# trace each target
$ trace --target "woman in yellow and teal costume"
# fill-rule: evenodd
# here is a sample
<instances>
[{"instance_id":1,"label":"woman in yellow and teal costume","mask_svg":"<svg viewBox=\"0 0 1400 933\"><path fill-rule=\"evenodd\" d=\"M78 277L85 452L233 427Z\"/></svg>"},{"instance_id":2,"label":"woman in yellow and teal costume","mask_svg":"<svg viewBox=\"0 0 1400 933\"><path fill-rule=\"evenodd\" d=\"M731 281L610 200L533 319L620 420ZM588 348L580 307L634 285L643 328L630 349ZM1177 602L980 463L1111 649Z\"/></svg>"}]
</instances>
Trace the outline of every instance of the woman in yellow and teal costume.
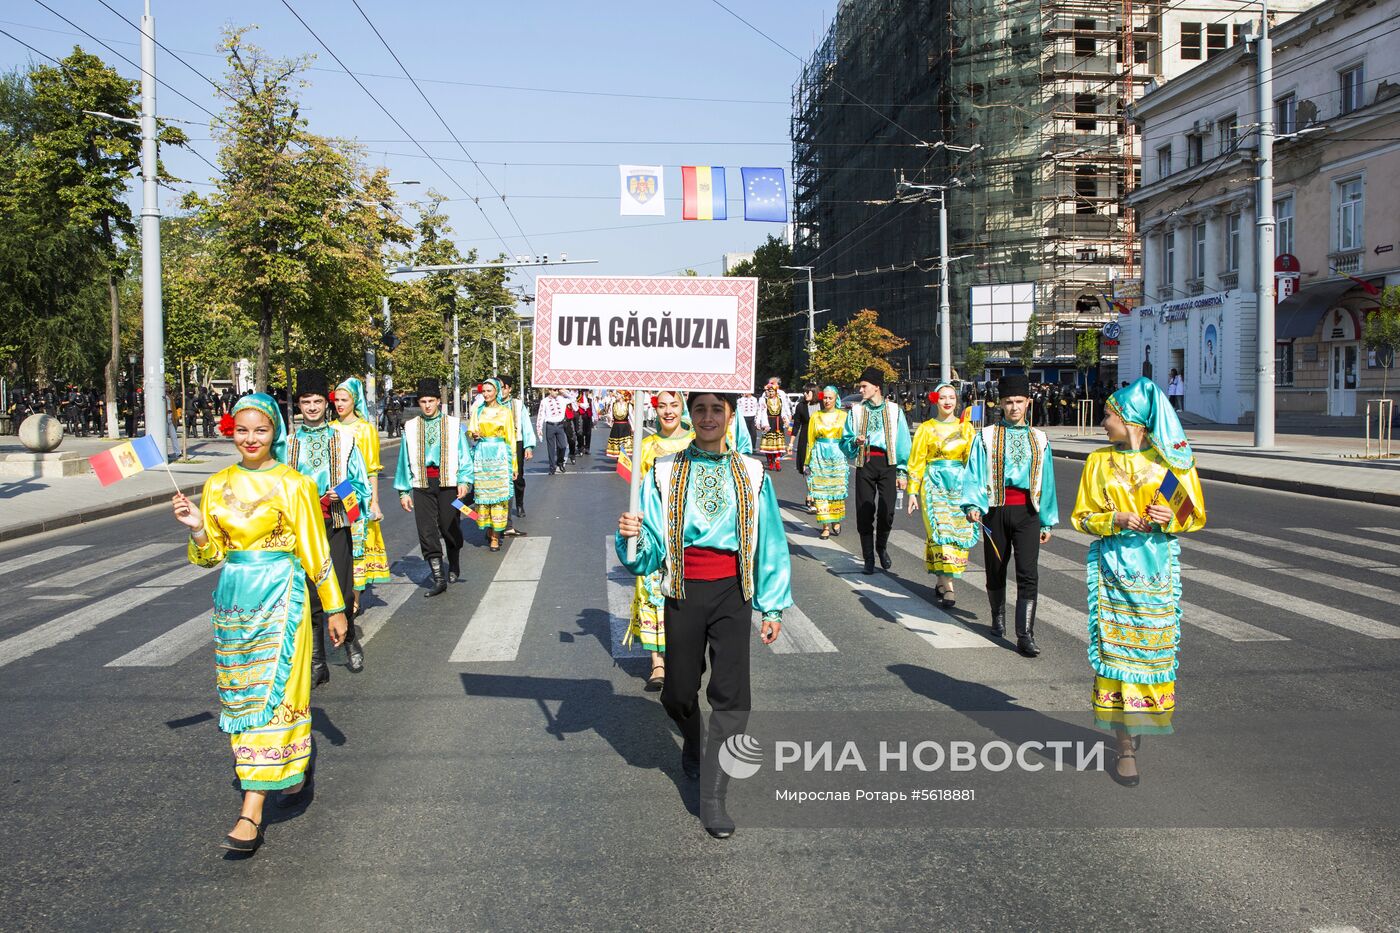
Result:
<instances>
[{"instance_id":1,"label":"woman in yellow and teal costume","mask_svg":"<svg viewBox=\"0 0 1400 933\"><path fill-rule=\"evenodd\" d=\"M623 643L627 645L635 638L644 649L652 653L652 669L645 689L651 691L661 690L664 684L665 662L664 595L661 591L661 572L636 577L630 624ZM683 450L694 440L694 432L689 427L684 395L676 390L663 390L654 397L658 428L657 432L644 437L641 443L641 456L632 468L640 470L640 477L644 480L658 458Z\"/></svg>"},{"instance_id":2,"label":"woman in yellow and teal costume","mask_svg":"<svg viewBox=\"0 0 1400 933\"><path fill-rule=\"evenodd\" d=\"M963 480L976 434L973 424L957 418L958 392L952 385L940 384L931 398L935 405L934 415L921 424L913 439L909 459L908 514L922 506L926 536L925 562L927 572L938 576L935 592L943 608L952 608L956 603L953 581L966 571L969 552L979 539L979 526L969 520L960 507Z\"/></svg>"},{"instance_id":3,"label":"woman in yellow and teal costume","mask_svg":"<svg viewBox=\"0 0 1400 933\"><path fill-rule=\"evenodd\" d=\"M804 465L809 497L815 504L818 523L822 525L821 539L840 534L848 491L850 464L841 443L849 413L839 407L839 390L829 385L822 390L821 409L810 416Z\"/></svg>"},{"instance_id":4,"label":"woman in yellow and teal costume","mask_svg":"<svg viewBox=\"0 0 1400 933\"><path fill-rule=\"evenodd\" d=\"M488 533L490 551L499 551L501 535L506 529L509 519L509 505L512 494L515 471L516 439L512 409L501 402L501 382L493 378L483 382L483 402L472 410L468 430L473 442L472 456L475 473L474 495L478 526Z\"/></svg>"},{"instance_id":5,"label":"woman in yellow and teal costume","mask_svg":"<svg viewBox=\"0 0 1400 933\"><path fill-rule=\"evenodd\" d=\"M340 646L348 629L343 598L332 565L316 483L285 464L286 429L276 401L263 393L242 397L234 407L235 443L243 459L206 480L198 510L182 493L173 498L175 516L189 531L188 560L201 567L223 566L214 592L213 633L220 711L219 728L230 735L237 777L245 794L240 815L222 847L250 855L262 844L263 808L268 791L287 791L279 803L292 804L303 799L312 753L311 712L311 629L307 582L312 580L325 611L332 642Z\"/></svg>"},{"instance_id":6,"label":"woman in yellow and teal costume","mask_svg":"<svg viewBox=\"0 0 1400 933\"><path fill-rule=\"evenodd\" d=\"M1206 524L1206 509L1192 450L1167 395L1149 379L1141 378L1110 396L1102 422L1112 446L1093 451L1086 461L1072 515L1073 526L1096 537L1087 556L1089 660L1095 672L1093 704L1097 725L1116 732L1119 756L1109 773L1117 782L1130 786L1140 782L1135 758L1140 734L1169 734L1175 704L1181 612L1181 588L1178 534L1199 530ZM1170 503L1159 493L1165 480L1186 496Z\"/></svg>"},{"instance_id":7,"label":"woman in yellow and teal costume","mask_svg":"<svg viewBox=\"0 0 1400 933\"><path fill-rule=\"evenodd\" d=\"M370 502L361 503L361 518L352 524L354 598L358 606L358 594L374 583L388 583L391 578L381 526L383 516L378 488L378 478L382 470L379 435L375 424L368 414L363 383L357 378L349 378L338 385L334 400L338 421L354 432L355 442L365 463L371 490Z\"/></svg>"}]
</instances>

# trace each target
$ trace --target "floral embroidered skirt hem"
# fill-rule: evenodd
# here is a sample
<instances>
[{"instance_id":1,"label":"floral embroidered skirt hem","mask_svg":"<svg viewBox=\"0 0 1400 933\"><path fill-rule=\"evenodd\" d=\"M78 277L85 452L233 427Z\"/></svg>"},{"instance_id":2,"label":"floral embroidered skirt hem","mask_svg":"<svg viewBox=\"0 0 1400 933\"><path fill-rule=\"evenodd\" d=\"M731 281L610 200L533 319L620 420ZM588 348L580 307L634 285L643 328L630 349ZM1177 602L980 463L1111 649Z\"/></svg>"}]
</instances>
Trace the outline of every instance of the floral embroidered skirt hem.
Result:
<instances>
[{"instance_id":1,"label":"floral embroidered skirt hem","mask_svg":"<svg viewBox=\"0 0 1400 933\"><path fill-rule=\"evenodd\" d=\"M286 683L284 695L272 718L265 726L230 735L237 777L243 790L278 790L297 785L304 777L312 755L310 700L310 682L311 628L309 612L297 632L291 672Z\"/></svg>"},{"instance_id":2,"label":"floral embroidered skirt hem","mask_svg":"<svg viewBox=\"0 0 1400 933\"><path fill-rule=\"evenodd\" d=\"M633 639L637 640L644 650L661 653L665 651L664 604L659 606L653 603L651 590L648 585L649 578L638 577L634 590L629 628L623 640L624 646L630 645ZM653 582L659 585L660 573L652 575L656 578Z\"/></svg>"},{"instance_id":3,"label":"floral embroidered skirt hem","mask_svg":"<svg viewBox=\"0 0 1400 933\"><path fill-rule=\"evenodd\" d=\"M1131 734L1168 734L1172 731L1171 714L1174 709L1181 594L1178 541L1164 534L1123 531L1098 539L1090 545L1086 578L1088 589L1089 629L1088 657L1096 675L1093 703L1097 723L1104 728L1126 728Z\"/></svg>"},{"instance_id":4,"label":"floral embroidered skirt hem","mask_svg":"<svg viewBox=\"0 0 1400 933\"><path fill-rule=\"evenodd\" d=\"M624 452L630 453L632 432L629 422L615 422L610 431L606 449L606 456L616 458Z\"/></svg>"},{"instance_id":5,"label":"floral embroidered skirt hem","mask_svg":"<svg viewBox=\"0 0 1400 933\"><path fill-rule=\"evenodd\" d=\"M926 534L925 565L930 574L959 577L966 571L969 551L975 546L980 537L980 527L969 521L959 507L964 467L959 460L941 460L930 463L922 481L921 502Z\"/></svg>"},{"instance_id":6,"label":"floral embroidered skirt hem","mask_svg":"<svg viewBox=\"0 0 1400 933\"><path fill-rule=\"evenodd\" d=\"M787 440L783 430L771 430L763 433L760 442L759 453L767 455L782 455L787 453Z\"/></svg>"},{"instance_id":7,"label":"floral embroidered skirt hem","mask_svg":"<svg viewBox=\"0 0 1400 933\"><path fill-rule=\"evenodd\" d=\"M355 557L353 570L354 588L362 592L369 584L390 582L391 578L387 557L387 552L379 521L367 520L365 530L362 553Z\"/></svg>"},{"instance_id":8,"label":"floral embroidered skirt hem","mask_svg":"<svg viewBox=\"0 0 1400 933\"><path fill-rule=\"evenodd\" d=\"M807 464L807 494L815 502L817 521L822 524L835 524L844 520L848 493L849 465L837 442L833 439L819 438L814 446Z\"/></svg>"},{"instance_id":9,"label":"floral embroidered skirt hem","mask_svg":"<svg viewBox=\"0 0 1400 933\"><path fill-rule=\"evenodd\" d=\"M476 506L476 510L479 516L477 524L480 529L494 531L498 533L504 532L507 527L509 518L509 502L482 504L478 502Z\"/></svg>"},{"instance_id":10,"label":"floral embroidered skirt hem","mask_svg":"<svg viewBox=\"0 0 1400 933\"><path fill-rule=\"evenodd\" d=\"M478 512L484 512L483 507L495 504L508 504L514 492L514 451L509 448L504 439L497 437L489 437L478 442L473 451L473 496Z\"/></svg>"}]
</instances>

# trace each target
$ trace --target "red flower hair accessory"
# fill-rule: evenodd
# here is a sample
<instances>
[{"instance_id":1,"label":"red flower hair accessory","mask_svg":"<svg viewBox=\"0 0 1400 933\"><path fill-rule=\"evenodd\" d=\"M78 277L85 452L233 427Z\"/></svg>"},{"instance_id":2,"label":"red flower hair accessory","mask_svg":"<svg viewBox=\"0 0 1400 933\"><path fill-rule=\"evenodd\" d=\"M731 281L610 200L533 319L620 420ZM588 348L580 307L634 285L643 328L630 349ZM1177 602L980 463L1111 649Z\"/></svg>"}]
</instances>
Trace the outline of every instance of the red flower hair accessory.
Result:
<instances>
[{"instance_id":1,"label":"red flower hair accessory","mask_svg":"<svg viewBox=\"0 0 1400 933\"><path fill-rule=\"evenodd\" d=\"M220 418L218 425L218 429L221 435L228 437L233 437L235 430L235 420L233 414L225 413Z\"/></svg>"}]
</instances>

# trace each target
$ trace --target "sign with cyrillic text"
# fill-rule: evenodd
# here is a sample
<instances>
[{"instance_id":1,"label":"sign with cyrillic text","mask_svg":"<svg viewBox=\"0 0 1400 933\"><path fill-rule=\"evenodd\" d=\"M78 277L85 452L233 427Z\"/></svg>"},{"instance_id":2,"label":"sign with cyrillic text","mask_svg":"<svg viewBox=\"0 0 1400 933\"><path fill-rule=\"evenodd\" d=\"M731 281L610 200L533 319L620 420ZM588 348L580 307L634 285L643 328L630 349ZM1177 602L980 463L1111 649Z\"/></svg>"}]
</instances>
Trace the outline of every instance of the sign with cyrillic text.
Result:
<instances>
[{"instance_id":1,"label":"sign with cyrillic text","mask_svg":"<svg viewBox=\"0 0 1400 933\"><path fill-rule=\"evenodd\" d=\"M749 393L754 387L757 279L734 277L541 277L537 279L535 308L533 385L543 387L590 387L697 390Z\"/></svg>"}]
</instances>

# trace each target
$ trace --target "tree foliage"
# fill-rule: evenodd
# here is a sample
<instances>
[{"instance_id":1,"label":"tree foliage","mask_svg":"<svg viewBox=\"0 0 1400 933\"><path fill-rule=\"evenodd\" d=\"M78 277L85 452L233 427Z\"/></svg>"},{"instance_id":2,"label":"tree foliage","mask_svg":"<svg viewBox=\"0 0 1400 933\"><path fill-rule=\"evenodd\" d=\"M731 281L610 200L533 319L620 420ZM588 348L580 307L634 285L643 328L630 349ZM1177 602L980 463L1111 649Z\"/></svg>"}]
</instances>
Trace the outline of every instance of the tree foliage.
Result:
<instances>
[{"instance_id":1,"label":"tree foliage","mask_svg":"<svg viewBox=\"0 0 1400 933\"><path fill-rule=\"evenodd\" d=\"M965 354L965 371L962 377L967 380L977 381L981 379L986 367L987 352L982 346L970 343Z\"/></svg>"},{"instance_id":2,"label":"tree foliage","mask_svg":"<svg viewBox=\"0 0 1400 933\"><path fill-rule=\"evenodd\" d=\"M1076 336L1076 368L1081 372L1086 373L1098 365L1100 357L1100 334L1097 330L1080 331Z\"/></svg>"},{"instance_id":3,"label":"tree foliage","mask_svg":"<svg viewBox=\"0 0 1400 933\"><path fill-rule=\"evenodd\" d=\"M1025 373L1029 375L1035 364L1036 348L1039 335L1039 323L1036 315L1033 311L1028 321L1026 333L1020 346L1017 357Z\"/></svg>"},{"instance_id":4,"label":"tree foliage","mask_svg":"<svg viewBox=\"0 0 1400 933\"><path fill-rule=\"evenodd\" d=\"M865 308L840 327L830 323L816 334L816 344L806 378L820 385L829 384L848 386L854 384L867 366L875 366L883 372L887 380L894 380L897 376L896 369L884 359L890 353L907 346L908 342L878 324L878 312Z\"/></svg>"},{"instance_id":5,"label":"tree foliage","mask_svg":"<svg viewBox=\"0 0 1400 933\"><path fill-rule=\"evenodd\" d=\"M1366 320L1363 338L1368 348L1380 351L1387 351L1393 360L1396 355L1400 354L1400 286L1389 286L1384 289L1379 308L1370 312ZM1382 373L1382 397L1386 397L1388 392L1389 366Z\"/></svg>"},{"instance_id":6,"label":"tree foliage","mask_svg":"<svg viewBox=\"0 0 1400 933\"><path fill-rule=\"evenodd\" d=\"M738 263L728 272L729 276L758 278L758 291L756 375L759 382L764 382L772 376L778 376L786 385L795 382L797 369L793 352L793 298L792 271L781 268L791 262L791 247L776 236L769 235L764 243L755 249L753 259Z\"/></svg>"}]
</instances>

